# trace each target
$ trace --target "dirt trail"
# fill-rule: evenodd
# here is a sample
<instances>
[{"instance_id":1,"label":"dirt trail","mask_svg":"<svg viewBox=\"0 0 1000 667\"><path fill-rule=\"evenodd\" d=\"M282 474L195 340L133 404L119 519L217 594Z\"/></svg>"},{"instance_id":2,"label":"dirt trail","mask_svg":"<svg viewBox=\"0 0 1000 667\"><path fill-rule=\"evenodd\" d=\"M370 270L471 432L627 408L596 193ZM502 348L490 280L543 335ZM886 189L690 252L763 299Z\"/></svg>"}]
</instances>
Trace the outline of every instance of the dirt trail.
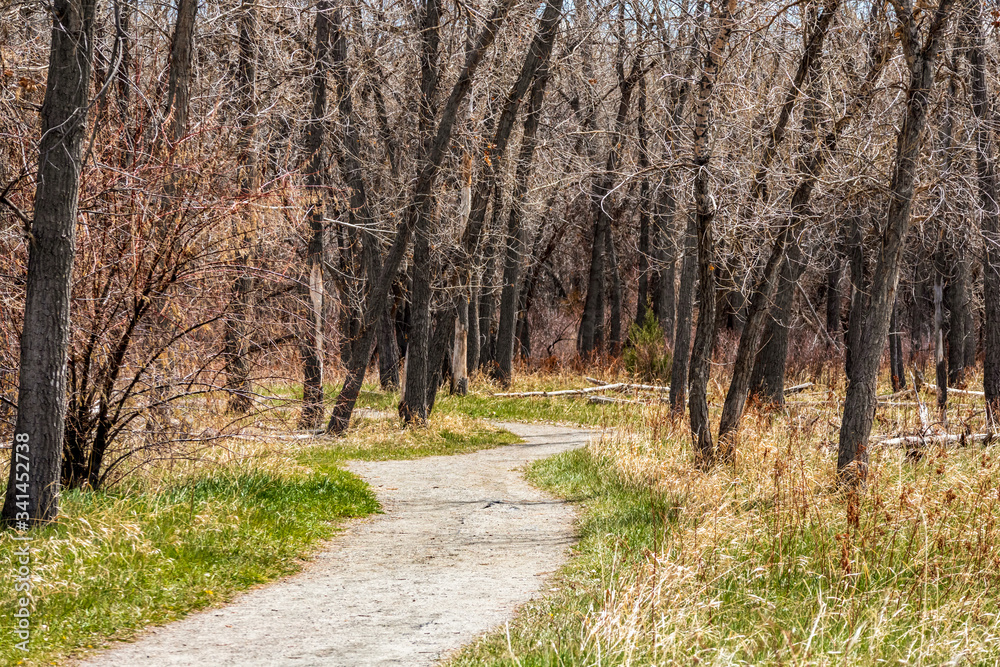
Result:
<instances>
[{"instance_id":1,"label":"dirt trail","mask_svg":"<svg viewBox=\"0 0 1000 667\"><path fill-rule=\"evenodd\" d=\"M507 424L525 443L456 456L433 457L412 461L352 462L348 467L372 484L386 513L354 524L335 538L300 574L242 595L225 607L200 612L94 657L87 665L132 667L170 665L226 666L277 665L428 665L511 617L516 608L539 591L546 577L562 564L574 539L572 507L535 489L523 479L521 470L527 462L584 445L593 434L575 429L537 425Z\"/></svg>"}]
</instances>

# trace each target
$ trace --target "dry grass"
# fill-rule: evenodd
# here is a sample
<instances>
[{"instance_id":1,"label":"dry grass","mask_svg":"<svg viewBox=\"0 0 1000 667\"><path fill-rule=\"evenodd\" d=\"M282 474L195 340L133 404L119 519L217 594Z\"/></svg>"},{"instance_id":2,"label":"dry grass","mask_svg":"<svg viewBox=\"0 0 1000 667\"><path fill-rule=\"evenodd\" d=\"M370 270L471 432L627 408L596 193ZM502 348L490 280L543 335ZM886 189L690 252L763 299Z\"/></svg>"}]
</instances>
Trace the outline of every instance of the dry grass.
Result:
<instances>
[{"instance_id":1,"label":"dry grass","mask_svg":"<svg viewBox=\"0 0 1000 667\"><path fill-rule=\"evenodd\" d=\"M496 640L467 653L457 664L872 664L1000 664L1000 448L926 448L917 459L900 449L872 446L870 484L860 495L844 495L835 485L835 455L842 391L835 378L834 390L823 387L781 410L750 409L744 421L735 462L704 473L694 467L687 420L672 421L663 405L643 408L641 418L625 421L590 448L589 455L622 477L623 488L647 489L652 539L584 540L580 557L591 560L590 584L573 575L565 575L574 587L598 587L585 606L567 597L550 600L547 623L563 626L555 635L519 625L512 643ZM916 404L880 407L874 434L891 435L920 432ZM951 433L982 428L982 404L965 397L948 413ZM713 382L712 404L720 405L725 388ZM574 474L568 465L561 478Z\"/></svg>"}]
</instances>

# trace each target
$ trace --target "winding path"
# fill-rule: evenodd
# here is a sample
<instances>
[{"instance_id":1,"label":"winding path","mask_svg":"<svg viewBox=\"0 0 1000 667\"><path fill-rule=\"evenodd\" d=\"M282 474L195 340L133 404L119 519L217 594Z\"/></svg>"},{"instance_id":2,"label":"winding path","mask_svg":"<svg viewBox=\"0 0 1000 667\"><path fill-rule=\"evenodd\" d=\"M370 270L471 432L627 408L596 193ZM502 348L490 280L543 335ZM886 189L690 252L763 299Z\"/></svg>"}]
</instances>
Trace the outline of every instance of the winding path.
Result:
<instances>
[{"instance_id":1,"label":"winding path","mask_svg":"<svg viewBox=\"0 0 1000 667\"><path fill-rule=\"evenodd\" d=\"M515 610L539 591L546 577L564 562L575 539L573 508L529 485L521 475L527 462L585 445L592 433L575 429L539 425L507 424L503 426L523 437L526 442L464 455L432 457L413 461L353 462L348 467L370 482L386 513L352 524L297 575L241 595L229 605L200 612L96 656L84 665L121 666L195 665L200 666L327 665L428 665L512 617Z\"/></svg>"}]
</instances>

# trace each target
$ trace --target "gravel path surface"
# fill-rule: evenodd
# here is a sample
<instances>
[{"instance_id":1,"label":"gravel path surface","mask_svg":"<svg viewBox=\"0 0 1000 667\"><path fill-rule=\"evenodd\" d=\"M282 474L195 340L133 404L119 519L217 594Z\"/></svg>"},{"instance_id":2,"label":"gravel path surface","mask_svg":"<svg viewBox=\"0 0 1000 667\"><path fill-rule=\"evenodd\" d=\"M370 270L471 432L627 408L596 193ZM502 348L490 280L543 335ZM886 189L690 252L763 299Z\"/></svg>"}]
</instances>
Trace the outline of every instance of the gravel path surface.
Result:
<instances>
[{"instance_id":1,"label":"gravel path surface","mask_svg":"<svg viewBox=\"0 0 1000 667\"><path fill-rule=\"evenodd\" d=\"M227 606L198 613L93 657L86 665L123 666L196 665L200 666L311 665L427 665L510 618L518 607L539 591L546 577L563 564L575 539L572 507L535 489L521 477L527 462L584 445L592 434L582 430L539 425L507 424L503 426L525 438L525 443L463 455L431 457L412 461L353 462L348 466L373 486L386 513L352 524L297 575L242 595Z\"/></svg>"}]
</instances>

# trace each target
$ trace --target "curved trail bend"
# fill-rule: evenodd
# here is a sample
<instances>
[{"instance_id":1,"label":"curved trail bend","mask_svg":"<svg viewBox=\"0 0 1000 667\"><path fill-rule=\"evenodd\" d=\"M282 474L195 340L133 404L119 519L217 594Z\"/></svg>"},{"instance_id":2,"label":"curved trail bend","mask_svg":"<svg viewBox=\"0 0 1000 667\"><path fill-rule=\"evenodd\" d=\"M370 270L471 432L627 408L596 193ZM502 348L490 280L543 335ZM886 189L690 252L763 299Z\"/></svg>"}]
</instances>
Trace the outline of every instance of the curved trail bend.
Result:
<instances>
[{"instance_id":1,"label":"curved trail bend","mask_svg":"<svg viewBox=\"0 0 1000 667\"><path fill-rule=\"evenodd\" d=\"M540 589L546 577L563 564L575 539L573 508L526 483L521 473L525 463L585 445L593 433L576 429L539 425L503 424L526 442L464 455L431 457L412 461L351 462L348 467L372 485L386 513L354 523L330 542L301 573L242 595L227 606L200 612L94 657L86 665L132 667L136 665L235 666L291 665L300 666L428 665L512 617L514 611Z\"/></svg>"}]
</instances>

